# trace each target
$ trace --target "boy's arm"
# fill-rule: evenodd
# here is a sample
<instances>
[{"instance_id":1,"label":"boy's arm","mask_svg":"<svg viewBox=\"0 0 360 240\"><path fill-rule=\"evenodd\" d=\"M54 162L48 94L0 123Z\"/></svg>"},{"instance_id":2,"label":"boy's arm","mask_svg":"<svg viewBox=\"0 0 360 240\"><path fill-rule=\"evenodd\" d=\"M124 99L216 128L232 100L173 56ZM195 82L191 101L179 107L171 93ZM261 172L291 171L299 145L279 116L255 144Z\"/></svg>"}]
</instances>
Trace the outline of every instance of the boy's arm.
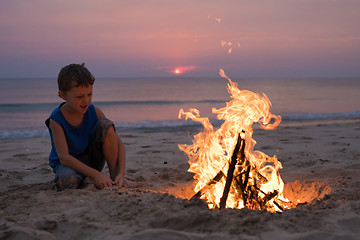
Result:
<instances>
[{"instance_id":1,"label":"boy's arm","mask_svg":"<svg viewBox=\"0 0 360 240\"><path fill-rule=\"evenodd\" d=\"M80 161L69 154L68 147L63 129L61 127L58 123L50 119L49 126L52 131L53 139L57 154L62 165L69 167L95 180L95 185L100 188L108 187L113 185L114 183L110 178L98 171L88 166Z\"/></svg>"}]
</instances>

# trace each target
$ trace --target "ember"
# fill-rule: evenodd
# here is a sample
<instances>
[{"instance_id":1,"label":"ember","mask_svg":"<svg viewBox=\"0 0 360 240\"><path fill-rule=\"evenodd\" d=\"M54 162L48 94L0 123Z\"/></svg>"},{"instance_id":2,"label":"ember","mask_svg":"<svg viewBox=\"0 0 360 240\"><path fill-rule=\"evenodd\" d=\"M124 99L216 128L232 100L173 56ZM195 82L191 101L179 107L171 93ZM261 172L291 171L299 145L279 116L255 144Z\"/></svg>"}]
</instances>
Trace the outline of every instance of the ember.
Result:
<instances>
[{"instance_id":1,"label":"ember","mask_svg":"<svg viewBox=\"0 0 360 240\"><path fill-rule=\"evenodd\" d=\"M232 51L233 47L239 47L241 46L240 43L233 44L231 41L227 41L221 40L221 43L222 47L228 47L228 53L229 55Z\"/></svg>"},{"instance_id":2,"label":"ember","mask_svg":"<svg viewBox=\"0 0 360 240\"><path fill-rule=\"evenodd\" d=\"M253 131L252 127L253 123L258 123L264 129L275 129L279 124L282 117L269 113L271 103L265 94L260 95L246 90L238 90L237 84L227 77L221 68L220 75L229 81L227 89L231 96L232 100L226 103L226 107L219 109L212 109L213 113L217 114L217 119L225 121L216 131L208 118L201 117L198 109L191 109L187 112L180 108L179 118L191 119L200 123L205 127L203 131L194 136L193 145L179 145L180 149L188 155L190 167L188 171L194 173L194 177L197 181L194 197L198 197L205 200L210 208L236 208L265 209L272 212L280 212L290 207L290 203L283 195L284 184L279 174L279 169L283 168L275 155L270 157L263 153L254 149L256 142L252 137Z\"/></svg>"}]
</instances>

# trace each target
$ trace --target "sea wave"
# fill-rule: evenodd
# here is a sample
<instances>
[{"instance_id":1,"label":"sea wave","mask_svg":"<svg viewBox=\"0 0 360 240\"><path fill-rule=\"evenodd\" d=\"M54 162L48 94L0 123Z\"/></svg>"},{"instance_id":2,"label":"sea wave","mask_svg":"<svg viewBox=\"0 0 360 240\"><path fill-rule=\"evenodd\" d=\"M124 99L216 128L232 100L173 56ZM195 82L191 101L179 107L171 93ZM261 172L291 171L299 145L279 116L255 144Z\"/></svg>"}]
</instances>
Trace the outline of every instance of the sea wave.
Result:
<instances>
[{"instance_id":1,"label":"sea wave","mask_svg":"<svg viewBox=\"0 0 360 240\"><path fill-rule=\"evenodd\" d=\"M224 103L226 100L206 99L208 100L135 100L113 101L94 101L93 104L99 106L115 106L120 105L118 106L131 105L171 105L190 104L207 103L211 104L218 103ZM53 109L57 107L61 103L47 102L45 103L0 103L0 112L12 112L27 111L46 110Z\"/></svg>"},{"instance_id":2,"label":"sea wave","mask_svg":"<svg viewBox=\"0 0 360 240\"><path fill-rule=\"evenodd\" d=\"M24 139L33 138L44 137L49 136L48 131L47 129L0 129L0 140L7 140Z\"/></svg>"},{"instance_id":3,"label":"sea wave","mask_svg":"<svg viewBox=\"0 0 360 240\"><path fill-rule=\"evenodd\" d=\"M295 121L314 120L330 119L349 118L359 118L360 116L360 111L355 111L355 112L335 113L287 113L281 114L283 122L284 121Z\"/></svg>"},{"instance_id":4,"label":"sea wave","mask_svg":"<svg viewBox=\"0 0 360 240\"><path fill-rule=\"evenodd\" d=\"M178 120L172 121L149 121L127 122L115 122L115 125L117 132L121 133L121 132L142 130L146 129L156 131L162 131L165 129L177 129L187 127L192 127L192 126L196 127L201 126L199 123L191 121ZM49 136L48 130L45 126L40 128L22 129L0 129L0 140L4 140L25 139L31 138L44 137Z\"/></svg>"},{"instance_id":5,"label":"sea wave","mask_svg":"<svg viewBox=\"0 0 360 240\"><path fill-rule=\"evenodd\" d=\"M146 121L124 122L115 122L115 126L118 132L121 134L121 132L134 131L164 131L179 130L189 128L200 128L201 124L197 122L192 121L178 120L169 120L167 121ZM347 119L360 119L360 110L355 112L341 113L287 113L281 114L283 123L290 122L301 122L315 120ZM40 128L22 129L0 129L0 140L22 139L29 138L44 137L48 136L48 131L45 126ZM210 119L210 121L216 128L222 124L222 121L215 119Z\"/></svg>"}]
</instances>

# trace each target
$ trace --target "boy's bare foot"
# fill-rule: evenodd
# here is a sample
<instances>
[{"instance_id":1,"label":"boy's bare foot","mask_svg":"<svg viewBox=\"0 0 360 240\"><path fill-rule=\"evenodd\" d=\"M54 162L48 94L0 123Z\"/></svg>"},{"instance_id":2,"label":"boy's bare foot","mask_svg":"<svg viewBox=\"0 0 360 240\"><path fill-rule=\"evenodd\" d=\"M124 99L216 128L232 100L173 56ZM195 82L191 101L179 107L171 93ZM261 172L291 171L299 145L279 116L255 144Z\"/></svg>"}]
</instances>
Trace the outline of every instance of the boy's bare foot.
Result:
<instances>
[{"instance_id":1,"label":"boy's bare foot","mask_svg":"<svg viewBox=\"0 0 360 240\"><path fill-rule=\"evenodd\" d=\"M136 188L140 186L139 183L126 179L124 181L124 185L122 186L126 187L131 188Z\"/></svg>"}]
</instances>

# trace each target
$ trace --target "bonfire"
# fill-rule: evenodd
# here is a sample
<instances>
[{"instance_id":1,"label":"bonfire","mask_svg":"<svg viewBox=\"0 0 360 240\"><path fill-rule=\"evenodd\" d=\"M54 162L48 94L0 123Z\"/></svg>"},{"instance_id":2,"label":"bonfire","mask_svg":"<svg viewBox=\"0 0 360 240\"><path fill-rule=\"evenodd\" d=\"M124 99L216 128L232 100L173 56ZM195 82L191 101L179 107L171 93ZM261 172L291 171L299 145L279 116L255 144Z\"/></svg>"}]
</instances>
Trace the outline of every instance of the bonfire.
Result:
<instances>
[{"instance_id":1,"label":"bonfire","mask_svg":"<svg viewBox=\"0 0 360 240\"><path fill-rule=\"evenodd\" d=\"M284 184L280 176L279 171L282 167L276 156L271 157L260 151L254 149L256 142L252 137L253 133L252 125L257 122L261 128L270 130L276 128L281 121L281 116L270 113L271 102L265 94L260 94L245 90L239 90L236 83L226 76L222 68L219 75L228 80L227 89L231 96L231 101L227 102L225 107L218 109L213 108L212 112L223 122L219 128L215 130L208 117L201 117L198 109L191 109L187 112L180 108L179 118L190 119L201 123L204 128L203 131L194 136L193 145L182 144L178 147L188 155L190 167L188 171L194 174L196 183L194 196L205 200L210 208L235 208L240 209L246 207L250 209L265 209L272 212L281 212L285 209L290 207L290 203L283 195Z\"/></svg>"}]
</instances>

